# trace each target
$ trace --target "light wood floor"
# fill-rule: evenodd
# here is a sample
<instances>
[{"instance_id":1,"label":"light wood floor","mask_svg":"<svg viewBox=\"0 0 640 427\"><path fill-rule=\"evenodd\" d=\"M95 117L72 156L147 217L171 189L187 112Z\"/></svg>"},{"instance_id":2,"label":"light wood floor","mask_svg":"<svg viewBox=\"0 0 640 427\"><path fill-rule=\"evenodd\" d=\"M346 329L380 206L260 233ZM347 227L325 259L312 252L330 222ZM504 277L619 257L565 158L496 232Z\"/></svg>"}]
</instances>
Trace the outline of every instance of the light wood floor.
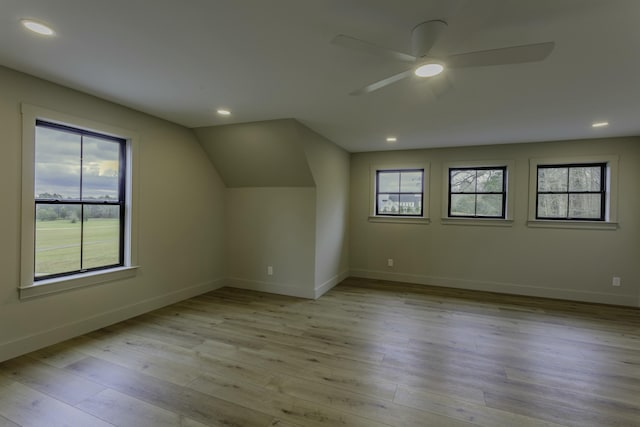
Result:
<instances>
[{"instance_id":1,"label":"light wood floor","mask_svg":"<svg viewBox=\"0 0 640 427\"><path fill-rule=\"evenodd\" d=\"M562 425L573 426L640 426L640 310L353 279L348 279L318 300L313 301L227 288L203 295L72 340L0 364L0 426L243 426L516 426Z\"/></svg>"}]
</instances>

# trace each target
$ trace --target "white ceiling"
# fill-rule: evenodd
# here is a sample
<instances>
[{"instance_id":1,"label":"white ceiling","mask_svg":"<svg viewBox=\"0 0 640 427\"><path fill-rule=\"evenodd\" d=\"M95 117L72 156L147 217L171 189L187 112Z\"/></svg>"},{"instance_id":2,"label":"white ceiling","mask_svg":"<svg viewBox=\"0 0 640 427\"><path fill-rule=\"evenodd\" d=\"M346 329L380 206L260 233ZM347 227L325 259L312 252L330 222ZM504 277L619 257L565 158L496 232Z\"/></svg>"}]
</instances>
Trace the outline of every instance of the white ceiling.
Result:
<instances>
[{"instance_id":1,"label":"white ceiling","mask_svg":"<svg viewBox=\"0 0 640 427\"><path fill-rule=\"evenodd\" d=\"M56 82L189 127L196 127L294 117L351 152L633 135L640 135L640 31L640 0L181 0L0 0L0 64ZM367 95L350 96L348 92L402 70L407 66L329 44L334 35L345 34L396 50L410 51L410 30L419 22L442 18L450 24L436 46L437 52L449 54L555 40L556 48L545 61L525 64L449 70L445 82L406 80ZM19 23L22 18L35 18L53 27L57 36L48 39L27 32ZM225 119L214 114L217 107L231 108L233 115ZM592 129L592 121L609 120L609 127ZM397 136L398 142L391 144L384 141L387 135Z\"/></svg>"}]
</instances>

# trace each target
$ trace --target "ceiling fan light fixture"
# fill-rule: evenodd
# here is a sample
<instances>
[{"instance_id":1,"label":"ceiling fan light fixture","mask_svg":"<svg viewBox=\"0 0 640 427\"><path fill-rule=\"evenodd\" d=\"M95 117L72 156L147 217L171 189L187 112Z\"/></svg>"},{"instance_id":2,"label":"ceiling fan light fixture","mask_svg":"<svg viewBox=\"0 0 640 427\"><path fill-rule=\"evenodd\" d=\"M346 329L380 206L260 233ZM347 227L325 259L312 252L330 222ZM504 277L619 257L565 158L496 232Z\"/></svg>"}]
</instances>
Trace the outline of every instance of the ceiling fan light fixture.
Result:
<instances>
[{"instance_id":1,"label":"ceiling fan light fixture","mask_svg":"<svg viewBox=\"0 0 640 427\"><path fill-rule=\"evenodd\" d=\"M429 62L419 65L414 71L415 75L419 77L431 77L440 74L444 70L444 66L440 63L436 62Z\"/></svg>"},{"instance_id":2,"label":"ceiling fan light fixture","mask_svg":"<svg viewBox=\"0 0 640 427\"><path fill-rule=\"evenodd\" d=\"M36 21L25 19L21 21L21 22L24 27L33 32L42 35L46 36L50 36L54 35L54 31L46 25Z\"/></svg>"}]
</instances>

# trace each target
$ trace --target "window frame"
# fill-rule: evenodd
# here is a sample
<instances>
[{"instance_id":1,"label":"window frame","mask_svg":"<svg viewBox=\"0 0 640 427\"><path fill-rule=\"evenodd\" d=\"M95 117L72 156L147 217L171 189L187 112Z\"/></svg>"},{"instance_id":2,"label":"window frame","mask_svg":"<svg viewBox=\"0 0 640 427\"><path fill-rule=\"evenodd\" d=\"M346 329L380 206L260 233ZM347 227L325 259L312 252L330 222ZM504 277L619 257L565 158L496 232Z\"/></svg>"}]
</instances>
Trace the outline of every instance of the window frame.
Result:
<instances>
[{"instance_id":1,"label":"window frame","mask_svg":"<svg viewBox=\"0 0 640 427\"><path fill-rule=\"evenodd\" d=\"M375 211L376 216L404 217L414 218L423 216L424 204L424 169L381 169L376 170ZM421 202L420 211L418 214L394 213L380 213L378 201L381 194L393 195L397 195L399 200L401 195L412 195L421 194ZM401 185L402 173L414 173L418 172L422 174L421 179L421 192L405 192L401 191ZM398 192L379 192L380 182L380 173L399 173L399 185Z\"/></svg>"},{"instance_id":2,"label":"window frame","mask_svg":"<svg viewBox=\"0 0 640 427\"><path fill-rule=\"evenodd\" d=\"M515 201L515 161L511 159L506 159L490 160L480 160L454 161L443 164L442 175L442 209L441 224L455 226L479 226L502 227L512 227L514 223ZM487 168L492 169L500 168L505 167L505 173L504 178L506 181L504 188L505 194L505 213L504 218L490 217L477 217L449 216L449 170L466 168L475 169Z\"/></svg>"},{"instance_id":3,"label":"window frame","mask_svg":"<svg viewBox=\"0 0 640 427\"><path fill-rule=\"evenodd\" d=\"M506 219L507 203L507 167L503 165L504 166L477 166L473 167L469 166L463 167L451 167L447 168L448 172L448 190L447 217L452 218L490 219ZM477 172L485 170L501 170L503 174L502 179L502 192L477 192L477 180L476 183L476 192L452 192L452 183L451 181L452 171L475 171L477 176ZM491 195L502 195L502 201L501 214L497 216L477 215L477 196L486 194ZM474 207L475 215L453 215L451 212L451 200L453 194L475 195L475 200Z\"/></svg>"},{"instance_id":4,"label":"window frame","mask_svg":"<svg viewBox=\"0 0 640 427\"><path fill-rule=\"evenodd\" d=\"M133 277L137 274L138 232L138 147L139 135L134 131L103 123L89 119L25 103L21 103L22 121L22 173L21 218L20 281L18 288L19 299L27 299L74 289ZM116 137L126 140L126 172L124 206L124 224L123 265L115 267L35 280L35 140L37 120L89 131L103 135Z\"/></svg>"},{"instance_id":5,"label":"window frame","mask_svg":"<svg viewBox=\"0 0 640 427\"><path fill-rule=\"evenodd\" d=\"M556 157L534 158L529 159L529 194L528 217L527 226L535 228L583 229L604 230L616 230L618 226L617 206L618 202L618 187L619 155L598 155L563 157ZM606 163L605 194L605 217L604 221L585 220L547 219L536 218L537 206L537 165L599 164Z\"/></svg>"},{"instance_id":6,"label":"window frame","mask_svg":"<svg viewBox=\"0 0 640 427\"><path fill-rule=\"evenodd\" d=\"M375 164L370 164L369 169L370 178L369 205L369 212L368 221L376 223L416 224L424 225L429 224L430 173L430 162L400 162L393 163ZM423 170L422 183L422 215L393 215L377 214L377 171L404 171L407 170Z\"/></svg>"},{"instance_id":7,"label":"window frame","mask_svg":"<svg viewBox=\"0 0 640 427\"><path fill-rule=\"evenodd\" d=\"M34 282L38 281L73 275L87 272L110 269L124 266L125 250L125 238L126 208L125 203L126 197L127 159L126 139L89 130L39 119L36 119L36 129L39 127L51 129L81 136L80 144L81 148L80 157L80 166L82 171L82 152L84 145L84 136L93 137L112 141L118 144L119 162L118 197L117 201L105 200L93 200L84 199L82 191L83 187L82 172L79 185L79 198L74 199L40 198L34 195L34 218L36 222L36 211L39 205L79 205L81 210L80 219L80 269L59 273L36 276L34 267ZM89 268L82 268L84 231L84 206L119 206L119 222L118 263Z\"/></svg>"},{"instance_id":8,"label":"window frame","mask_svg":"<svg viewBox=\"0 0 640 427\"><path fill-rule=\"evenodd\" d=\"M607 163L599 162L597 163L580 163L558 164L538 164L536 168L536 184L535 219L538 220L561 221L593 221L604 222L606 218L606 199L607 177ZM600 195L600 214L599 218L587 218L573 217L569 216L570 212L570 196L573 194L596 194ZM601 177L600 182L600 189L597 191L570 191L570 172L572 168L585 168L588 167L596 167L600 168ZM539 200L541 194L558 194L567 195L567 215L563 217L545 217L540 215L539 210ZM540 185L539 175L540 169L567 169L567 191L540 191L539 187Z\"/></svg>"}]
</instances>

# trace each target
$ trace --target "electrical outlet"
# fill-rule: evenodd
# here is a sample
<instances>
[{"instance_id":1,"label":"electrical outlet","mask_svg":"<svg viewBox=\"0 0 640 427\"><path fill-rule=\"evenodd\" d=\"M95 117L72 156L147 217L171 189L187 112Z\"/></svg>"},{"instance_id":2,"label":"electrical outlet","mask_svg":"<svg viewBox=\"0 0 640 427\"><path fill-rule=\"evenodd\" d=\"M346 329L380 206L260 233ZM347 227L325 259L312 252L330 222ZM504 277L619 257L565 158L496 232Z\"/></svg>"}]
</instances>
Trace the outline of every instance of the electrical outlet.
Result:
<instances>
[{"instance_id":1,"label":"electrical outlet","mask_svg":"<svg viewBox=\"0 0 640 427\"><path fill-rule=\"evenodd\" d=\"M267 274L269 275L273 275L273 266L267 266Z\"/></svg>"},{"instance_id":2,"label":"electrical outlet","mask_svg":"<svg viewBox=\"0 0 640 427\"><path fill-rule=\"evenodd\" d=\"M387 261L387 266L389 267L393 267L394 265L394 260L390 258Z\"/></svg>"},{"instance_id":3,"label":"electrical outlet","mask_svg":"<svg viewBox=\"0 0 640 427\"><path fill-rule=\"evenodd\" d=\"M612 286L617 287L617 286L621 286L621 278L619 277L613 277L612 282Z\"/></svg>"}]
</instances>

